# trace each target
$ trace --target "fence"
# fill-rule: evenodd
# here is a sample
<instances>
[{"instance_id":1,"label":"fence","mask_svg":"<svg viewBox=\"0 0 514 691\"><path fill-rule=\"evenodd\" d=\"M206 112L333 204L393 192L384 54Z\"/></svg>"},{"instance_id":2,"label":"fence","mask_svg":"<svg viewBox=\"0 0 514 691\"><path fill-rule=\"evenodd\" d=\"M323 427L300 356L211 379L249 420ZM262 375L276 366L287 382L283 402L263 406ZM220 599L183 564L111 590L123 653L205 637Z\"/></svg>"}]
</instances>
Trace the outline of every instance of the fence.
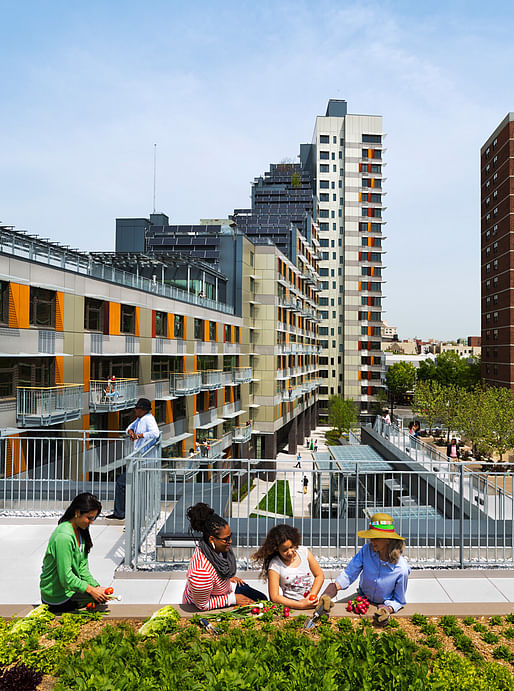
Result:
<instances>
[{"instance_id":1,"label":"fence","mask_svg":"<svg viewBox=\"0 0 514 691\"><path fill-rule=\"evenodd\" d=\"M81 431L67 432L61 437L45 437L32 430L20 434L0 436L0 511L45 512L61 512L78 493L87 491L96 495L102 503L104 512L112 511L116 476L133 454L134 445L124 432L101 432ZM151 452L144 449L137 456Z\"/></svg>"},{"instance_id":2,"label":"fence","mask_svg":"<svg viewBox=\"0 0 514 691\"><path fill-rule=\"evenodd\" d=\"M302 542L326 563L346 562L362 542L355 534L366 527L373 512L384 511L394 516L396 530L406 539L407 557L411 564L428 566L513 565L512 530L512 495L504 494L504 505L500 511L498 494L489 495L487 482L480 487L473 480L474 473L467 470L463 464L446 470L448 481L443 483L432 470L409 470L403 465L390 462L302 461L302 469L276 469L276 460L232 460L212 463L196 459L188 468L152 468L150 458L133 467L132 492L133 535L127 535L127 561L135 567L169 563L186 563L190 558L194 544L186 514L187 508L198 502L206 502L229 521L233 537L233 548L238 559L248 564L270 528L279 523L294 524L302 534ZM486 496L494 513L504 518L492 518L484 507Z\"/></svg>"},{"instance_id":3,"label":"fence","mask_svg":"<svg viewBox=\"0 0 514 691\"><path fill-rule=\"evenodd\" d=\"M44 426L77 419L82 415L82 385L64 384L59 386L47 387L17 387L17 421L21 426L40 425Z\"/></svg>"}]
</instances>

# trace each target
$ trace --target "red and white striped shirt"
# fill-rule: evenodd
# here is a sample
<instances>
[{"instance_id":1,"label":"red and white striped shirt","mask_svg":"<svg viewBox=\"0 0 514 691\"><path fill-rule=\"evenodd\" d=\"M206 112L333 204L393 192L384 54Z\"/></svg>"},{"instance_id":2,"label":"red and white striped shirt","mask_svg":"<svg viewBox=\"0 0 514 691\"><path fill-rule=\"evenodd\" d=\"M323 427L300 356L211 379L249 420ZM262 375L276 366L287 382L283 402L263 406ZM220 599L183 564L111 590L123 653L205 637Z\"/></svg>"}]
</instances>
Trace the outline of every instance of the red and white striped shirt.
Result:
<instances>
[{"instance_id":1,"label":"red and white striped shirt","mask_svg":"<svg viewBox=\"0 0 514 691\"><path fill-rule=\"evenodd\" d=\"M216 572L215 568L205 556L198 546L194 552L188 567L186 586L183 595L182 604L195 604L200 610L210 610L236 604L235 594L232 590L232 585L230 579L221 579Z\"/></svg>"}]
</instances>

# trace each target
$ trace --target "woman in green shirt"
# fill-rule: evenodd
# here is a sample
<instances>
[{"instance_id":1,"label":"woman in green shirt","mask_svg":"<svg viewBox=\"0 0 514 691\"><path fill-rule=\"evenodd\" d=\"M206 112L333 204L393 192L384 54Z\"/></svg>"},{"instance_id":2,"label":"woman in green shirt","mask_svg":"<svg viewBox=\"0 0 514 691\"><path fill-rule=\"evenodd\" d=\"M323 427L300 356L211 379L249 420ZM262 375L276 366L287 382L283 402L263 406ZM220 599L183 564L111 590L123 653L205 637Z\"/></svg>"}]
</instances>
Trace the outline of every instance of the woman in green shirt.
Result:
<instances>
[{"instance_id":1,"label":"woman in green shirt","mask_svg":"<svg viewBox=\"0 0 514 691\"><path fill-rule=\"evenodd\" d=\"M40 582L41 599L43 603L48 604L51 612L56 613L68 612L84 606L89 602L105 603L108 599L105 591L91 575L88 566L88 555L92 547L92 543L89 528L100 512L102 507L96 496L89 493L83 493L76 496L59 521L57 527L51 535L44 558Z\"/></svg>"}]
</instances>

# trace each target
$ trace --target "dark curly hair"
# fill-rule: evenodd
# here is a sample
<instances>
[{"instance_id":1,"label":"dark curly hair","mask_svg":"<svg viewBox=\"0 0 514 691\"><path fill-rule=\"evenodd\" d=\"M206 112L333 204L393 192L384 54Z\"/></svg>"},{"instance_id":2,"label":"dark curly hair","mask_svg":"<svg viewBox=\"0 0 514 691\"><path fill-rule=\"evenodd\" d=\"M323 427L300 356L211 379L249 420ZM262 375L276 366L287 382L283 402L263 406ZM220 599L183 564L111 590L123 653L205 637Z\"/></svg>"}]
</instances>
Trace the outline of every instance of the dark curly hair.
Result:
<instances>
[{"instance_id":1,"label":"dark curly hair","mask_svg":"<svg viewBox=\"0 0 514 691\"><path fill-rule=\"evenodd\" d=\"M83 514L94 511L100 514L102 507L101 503L95 495L86 492L76 496L66 510L63 516L59 519L58 524L60 524L73 518L77 512ZM78 529L84 542L85 553L88 555L93 545L88 526L86 529Z\"/></svg>"},{"instance_id":2,"label":"dark curly hair","mask_svg":"<svg viewBox=\"0 0 514 691\"><path fill-rule=\"evenodd\" d=\"M198 532L202 533L203 540L207 543L210 536L217 536L219 532L224 526L228 525L227 521L222 517L216 514L214 510L207 504L200 502L190 507L186 510L186 515L190 523L190 528L191 532Z\"/></svg>"},{"instance_id":3,"label":"dark curly hair","mask_svg":"<svg viewBox=\"0 0 514 691\"><path fill-rule=\"evenodd\" d=\"M261 547L250 557L256 562L261 564L261 577L267 580L269 564L274 557L279 555L278 547L289 539L295 548L301 544L301 534L295 527L285 524L280 524L273 527L268 533Z\"/></svg>"}]
</instances>

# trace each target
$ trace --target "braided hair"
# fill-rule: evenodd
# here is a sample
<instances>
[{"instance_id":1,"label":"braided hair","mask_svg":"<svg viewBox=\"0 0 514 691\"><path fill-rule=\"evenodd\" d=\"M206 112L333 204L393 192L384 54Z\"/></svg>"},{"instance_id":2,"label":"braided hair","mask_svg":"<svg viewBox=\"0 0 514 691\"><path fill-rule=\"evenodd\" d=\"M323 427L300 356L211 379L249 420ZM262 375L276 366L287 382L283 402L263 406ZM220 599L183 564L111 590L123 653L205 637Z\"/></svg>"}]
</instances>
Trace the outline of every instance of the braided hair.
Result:
<instances>
[{"instance_id":1,"label":"braided hair","mask_svg":"<svg viewBox=\"0 0 514 691\"><path fill-rule=\"evenodd\" d=\"M228 524L224 518L216 514L214 510L207 504L200 502L190 507L186 510L186 515L190 523L190 528L191 532L198 532L202 533L203 541L208 542L210 536L216 537L221 529Z\"/></svg>"}]
</instances>

